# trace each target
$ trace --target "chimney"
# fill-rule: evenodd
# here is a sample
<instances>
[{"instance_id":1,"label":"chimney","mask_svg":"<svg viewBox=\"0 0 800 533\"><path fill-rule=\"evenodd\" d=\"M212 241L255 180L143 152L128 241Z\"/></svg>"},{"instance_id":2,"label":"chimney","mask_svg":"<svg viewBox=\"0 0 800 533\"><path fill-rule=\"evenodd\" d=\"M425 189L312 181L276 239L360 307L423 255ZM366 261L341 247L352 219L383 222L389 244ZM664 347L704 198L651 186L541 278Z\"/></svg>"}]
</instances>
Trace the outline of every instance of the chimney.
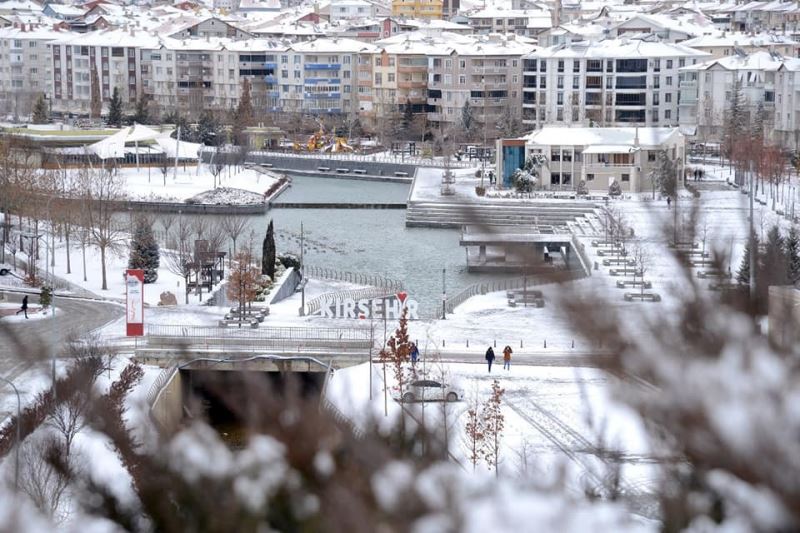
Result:
<instances>
[{"instance_id":1,"label":"chimney","mask_svg":"<svg viewBox=\"0 0 800 533\"><path fill-rule=\"evenodd\" d=\"M634 147L636 147L638 148L640 144L639 137L639 129L637 125L635 128Z\"/></svg>"}]
</instances>

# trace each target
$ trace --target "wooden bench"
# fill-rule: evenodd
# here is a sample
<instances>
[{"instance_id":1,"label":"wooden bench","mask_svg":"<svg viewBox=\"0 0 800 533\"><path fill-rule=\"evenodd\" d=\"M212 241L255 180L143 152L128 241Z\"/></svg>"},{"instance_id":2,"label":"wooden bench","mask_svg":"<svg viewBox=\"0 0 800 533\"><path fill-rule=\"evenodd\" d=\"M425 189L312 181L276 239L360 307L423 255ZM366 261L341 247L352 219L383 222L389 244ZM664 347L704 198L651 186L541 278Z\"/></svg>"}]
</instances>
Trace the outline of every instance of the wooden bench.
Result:
<instances>
[{"instance_id":1,"label":"wooden bench","mask_svg":"<svg viewBox=\"0 0 800 533\"><path fill-rule=\"evenodd\" d=\"M394 172L394 175L398 177L408 177L408 173L404 172L402 172L396 171L398 172Z\"/></svg>"},{"instance_id":2,"label":"wooden bench","mask_svg":"<svg viewBox=\"0 0 800 533\"><path fill-rule=\"evenodd\" d=\"M622 265L635 266L635 260L617 259L603 259L602 263L603 266Z\"/></svg>"},{"instance_id":3,"label":"wooden bench","mask_svg":"<svg viewBox=\"0 0 800 533\"><path fill-rule=\"evenodd\" d=\"M330 167L320 166L319 168L318 166L318 171L322 172L326 172L330 171Z\"/></svg>"},{"instance_id":4,"label":"wooden bench","mask_svg":"<svg viewBox=\"0 0 800 533\"><path fill-rule=\"evenodd\" d=\"M615 249L598 250L596 254L600 257L611 257L616 256L618 257L623 256L623 257L627 255L627 251L620 248Z\"/></svg>"},{"instance_id":5,"label":"wooden bench","mask_svg":"<svg viewBox=\"0 0 800 533\"><path fill-rule=\"evenodd\" d=\"M259 324L259 321L254 319L242 319L240 323L239 318L233 319L229 319L226 314L226 319L219 320L218 324L220 328L221 327L238 326L241 324L243 326L248 326L252 328L258 328Z\"/></svg>"},{"instance_id":6,"label":"wooden bench","mask_svg":"<svg viewBox=\"0 0 800 533\"><path fill-rule=\"evenodd\" d=\"M594 240L590 242L592 247L603 248L617 248L621 247L621 243L617 241L600 241Z\"/></svg>"},{"instance_id":7,"label":"wooden bench","mask_svg":"<svg viewBox=\"0 0 800 533\"><path fill-rule=\"evenodd\" d=\"M261 165L268 168L272 168L273 166L273 164L271 163L264 163Z\"/></svg>"},{"instance_id":8,"label":"wooden bench","mask_svg":"<svg viewBox=\"0 0 800 533\"><path fill-rule=\"evenodd\" d=\"M365 174L367 173L366 169L354 169L353 172L355 174Z\"/></svg>"},{"instance_id":9,"label":"wooden bench","mask_svg":"<svg viewBox=\"0 0 800 533\"><path fill-rule=\"evenodd\" d=\"M724 291L741 290L745 287L736 283L725 281L726 282L714 283L709 283L709 289L713 291Z\"/></svg>"},{"instance_id":10,"label":"wooden bench","mask_svg":"<svg viewBox=\"0 0 800 533\"><path fill-rule=\"evenodd\" d=\"M636 301L634 300L644 301L657 302L661 301L661 297L656 293L625 293L624 298L625 301Z\"/></svg>"},{"instance_id":11,"label":"wooden bench","mask_svg":"<svg viewBox=\"0 0 800 533\"><path fill-rule=\"evenodd\" d=\"M642 273L639 271L632 269L625 270L615 269L609 269L609 275L613 277L622 276L626 276L641 277Z\"/></svg>"},{"instance_id":12,"label":"wooden bench","mask_svg":"<svg viewBox=\"0 0 800 533\"><path fill-rule=\"evenodd\" d=\"M335 171L337 173L349 173L351 169L347 168L336 168Z\"/></svg>"},{"instance_id":13,"label":"wooden bench","mask_svg":"<svg viewBox=\"0 0 800 533\"><path fill-rule=\"evenodd\" d=\"M697 277L701 279L710 279L708 278L715 279L728 279L732 277L732 275L730 272L712 271L697 271Z\"/></svg>"}]
</instances>

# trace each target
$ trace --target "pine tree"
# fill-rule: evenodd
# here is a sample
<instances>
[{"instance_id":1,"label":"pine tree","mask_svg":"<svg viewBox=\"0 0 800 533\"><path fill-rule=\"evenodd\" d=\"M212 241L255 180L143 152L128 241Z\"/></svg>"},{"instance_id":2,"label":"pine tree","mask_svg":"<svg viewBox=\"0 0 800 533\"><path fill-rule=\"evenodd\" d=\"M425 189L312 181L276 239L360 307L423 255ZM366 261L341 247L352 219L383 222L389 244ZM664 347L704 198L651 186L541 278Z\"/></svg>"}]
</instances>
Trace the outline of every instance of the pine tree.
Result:
<instances>
[{"instance_id":1,"label":"pine tree","mask_svg":"<svg viewBox=\"0 0 800 533\"><path fill-rule=\"evenodd\" d=\"M663 197L670 197L674 198L676 194L677 180L677 166L676 162L670 159L665 150L660 150L657 155L657 165L651 170L651 179L654 185Z\"/></svg>"},{"instance_id":2,"label":"pine tree","mask_svg":"<svg viewBox=\"0 0 800 533\"><path fill-rule=\"evenodd\" d=\"M135 269L142 269L144 272L144 283L148 284L156 281L158 277L158 269L160 265L160 253L158 244L153 234L151 223L144 218L140 218L137 222L133 237L130 244L130 254L128 268Z\"/></svg>"},{"instance_id":3,"label":"pine tree","mask_svg":"<svg viewBox=\"0 0 800 533\"><path fill-rule=\"evenodd\" d=\"M275 270L276 250L274 235L274 230L273 221L270 220L265 238L264 239L262 247L262 264L261 273L268 276L274 281Z\"/></svg>"},{"instance_id":4,"label":"pine tree","mask_svg":"<svg viewBox=\"0 0 800 533\"><path fill-rule=\"evenodd\" d=\"M122 123L122 100L117 87L116 86L113 90L109 105L108 124L116 127L120 127Z\"/></svg>"},{"instance_id":5,"label":"pine tree","mask_svg":"<svg viewBox=\"0 0 800 533\"><path fill-rule=\"evenodd\" d=\"M787 263L787 275L789 283L797 283L800 279L800 233L799 235L797 229L793 224L790 228L784 243L784 251Z\"/></svg>"},{"instance_id":6,"label":"pine tree","mask_svg":"<svg viewBox=\"0 0 800 533\"><path fill-rule=\"evenodd\" d=\"M40 94L37 99L35 103L32 115L32 122L35 124L46 124L50 122L49 110L45 99L44 94Z\"/></svg>"},{"instance_id":7,"label":"pine tree","mask_svg":"<svg viewBox=\"0 0 800 533\"><path fill-rule=\"evenodd\" d=\"M736 275L736 279L739 284L743 286L749 285L750 281L750 257L751 251L749 241L745 246L743 257ZM758 255L758 241L757 236L754 236L753 241L755 243L756 253ZM756 262L758 265L758 260Z\"/></svg>"},{"instance_id":8,"label":"pine tree","mask_svg":"<svg viewBox=\"0 0 800 533\"><path fill-rule=\"evenodd\" d=\"M135 110L134 114L132 118L133 122L137 124L149 124L151 120L149 112L149 99L146 95L142 94L136 102Z\"/></svg>"},{"instance_id":9,"label":"pine tree","mask_svg":"<svg viewBox=\"0 0 800 533\"><path fill-rule=\"evenodd\" d=\"M200 117L197 128L196 141L207 146L219 146L223 143L222 132L219 122L213 114L209 112L204 112Z\"/></svg>"},{"instance_id":10,"label":"pine tree","mask_svg":"<svg viewBox=\"0 0 800 533\"><path fill-rule=\"evenodd\" d=\"M747 122L745 114L745 103L740 82L735 71L734 73L734 80L731 93L730 103L723 122L723 153L728 159L732 161L734 157L734 148L740 139L742 134L747 130Z\"/></svg>"},{"instance_id":11,"label":"pine tree","mask_svg":"<svg viewBox=\"0 0 800 533\"><path fill-rule=\"evenodd\" d=\"M406 132L410 130L414 120L414 116L413 112L412 105L409 99L407 99L406 104L404 108L403 118L402 120L403 128Z\"/></svg>"},{"instance_id":12,"label":"pine tree","mask_svg":"<svg viewBox=\"0 0 800 533\"><path fill-rule=\"evenodd\" d=\"M102 112L102 96L100 90L99 81L96 69L92 66L90 73L90 118L95 119L100 119Z\"/></svg>"},{"instance_id":13,"label":"pine tree","mask_svg":"<svg viewBox=\"0 0 800 533\"><path fill-rule=\"evenodd\" d=\"M788 264L785 254L785 250L784 241L782 237L778 226L774 225L767 234L766 241L764 247L764 252L758 263L759 271L757 274L758 281L757 285L765 298L769 286L780 285L784 285L788 283L788 274L786 268Z\"/></svg>"},{"instance_id":14,"label":"pine tree","mask_svg":"<svg viewBox=\"0 0 800 533\"><path fill-rule=\"evenodd\" d=\"M244 134L244 130L251 125L254 114L251 97L251 88L249 80L245 78L242 85L242 93L238 105L233 114L232 135L232 142L240 147L245 144L247 140Z\"/></svg>"}]
</instances>

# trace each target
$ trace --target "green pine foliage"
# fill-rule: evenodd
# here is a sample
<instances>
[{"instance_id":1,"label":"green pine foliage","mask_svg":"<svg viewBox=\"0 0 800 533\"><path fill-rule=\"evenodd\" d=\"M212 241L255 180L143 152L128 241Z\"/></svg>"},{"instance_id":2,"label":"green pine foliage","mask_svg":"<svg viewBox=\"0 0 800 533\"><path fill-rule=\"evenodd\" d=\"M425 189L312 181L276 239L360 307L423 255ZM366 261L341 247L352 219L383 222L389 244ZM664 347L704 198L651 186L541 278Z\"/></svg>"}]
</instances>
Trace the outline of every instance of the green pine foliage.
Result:
<instances>
[{"instance_id":1,"label":"green pine foliage","mask_svg":"<svg viewBox=\"0 0 800 533\"><path fill-rule=\"evenodd\" d=\"M270 277L270 279L274 281L275 272L276 250L273 221L270 220L265 238L262 244L262 264L261 273Z\"/></svg>"},{"instance_id":2,"label":"green pine foliage","mask_svg":"<svg viewBox=\"0 0 800 533\"><path fill-rule=\"evenodd\" d=\"M151 120L149 110L149 99L147 95L143 95L137 100L134 114L132 118L133 122L137 124L149 124Z\"/></svg>"},{"instance_id":3,"label":"green pine foliage","mask_svg":"<svg viewBox=\"0 0 800 533\"><path fill-rule=\"evenodd\" d=\"M130 246L130 254L128 268L135 269L142 269L144 272L144 284L152 283L156 281L158 277L158 269L160 265L160 253L158 244L153 234L151 223L145 219L140 219L137 223Z\"/></svg>"},{"instance_id":4,"label":"green pine foliage","mask_svg":"<svg viewBox=\"0 0 800 533\"><path fill-rule=\"evenodd\" d=\"M745 246L744 254L736 275L736 279L739 285L745 286L750 284L750 257L751 251L749 241ZM756 252L757 254L758 246L757 237L754 237ZM756 262L758 265L758 260Z\"/></svg>"},{"instance_id":5,"label":"green pine foliage","mask_svg":"<svg viewBox=\"0 0 800 533\"><path fill-rule=\"evenodd\" d=\"M800 234L795 226L792 226L784 242L784 251L787 264L787 275L789 283L797 283L800 279Z\"/></svg>"},{"instance_id":6,"label":"green pine foliage","mask_svg":"<svg viewBox=\"0 0 800 533\"><path fill-rule=\"evenodd\" d=\"M759 262L759 283L766 297L767 287L775 285L784 285L788 283L787 264L784 247L784 241L776 224L769 230L764 247L764 252Z\"/></svg>"},{"instance_id":7,"label":"green pine foliage","mask_svg":"<svg viewBox=\"0 0 800 533\"><path fill-rule=\"evenodd\" d=\"M48 286L43 286L40 291L39 302L43 309L49 308L52 303L52 289Z\"/></svg>"},{"instance_id":8,"label":"green pine foliage","mask_svg":"<svg viewBox=\"0 0 800 533\"><path fill-rule=\"evenodd\" d=\"M122 99L119 93L119 90L116 86L113 91L112 96L109 103L108 124L117 127L121 127L123 116Z\"/></svg>"},{"instance_id":9,"label":"green pine foliage","mask_svg":"<svg viewBox=\"0 0 800 533\"><path fill-rule=\"evenodd\" d=\"M50 119L48 106L43 94L40 94L37 99L35 103L32 115L32 122L35 124L46 124L50 122Z\"/></svg>"}]
</instances>

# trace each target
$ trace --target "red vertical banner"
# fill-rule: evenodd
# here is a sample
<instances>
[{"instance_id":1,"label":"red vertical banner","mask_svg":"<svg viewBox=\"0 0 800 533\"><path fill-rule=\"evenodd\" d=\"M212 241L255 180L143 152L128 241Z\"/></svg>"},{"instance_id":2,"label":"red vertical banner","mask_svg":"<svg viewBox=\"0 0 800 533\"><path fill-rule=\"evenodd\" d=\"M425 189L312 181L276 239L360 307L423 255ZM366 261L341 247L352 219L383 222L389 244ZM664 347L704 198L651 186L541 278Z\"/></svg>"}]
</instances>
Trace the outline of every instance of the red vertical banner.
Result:
<instances>
[{"instance_id":1,"label":"red vertical banner","mask_svg":"<svg viewBox=\"0 0 800 533\"><path fill-rule=\"evenodd\" d=\"M126 336L143 336L144 332L144 301L143 297L144 283L144 272L140 269L128 269L126 272Z\"/></svg>"}]
</instances>

